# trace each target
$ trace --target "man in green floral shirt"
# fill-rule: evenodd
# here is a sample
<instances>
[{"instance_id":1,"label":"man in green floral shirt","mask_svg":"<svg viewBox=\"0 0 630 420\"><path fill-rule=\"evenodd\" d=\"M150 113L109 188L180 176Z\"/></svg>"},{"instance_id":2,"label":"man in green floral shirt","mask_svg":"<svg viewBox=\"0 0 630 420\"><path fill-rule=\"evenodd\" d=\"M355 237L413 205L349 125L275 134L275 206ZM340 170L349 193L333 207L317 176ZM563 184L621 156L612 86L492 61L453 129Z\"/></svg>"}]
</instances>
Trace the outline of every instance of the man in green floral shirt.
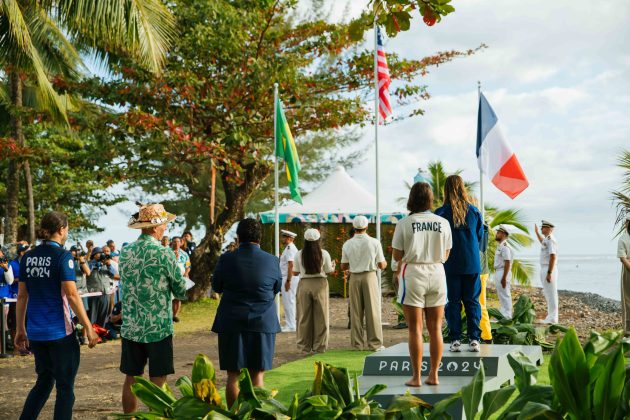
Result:
<instances>
[{"instance_id":1,"label":"man in green floral shirt","mask_svg":"<svg viewBox=\"0 0 630 420\"><path fill-rule=\"evenodd\" d=\"M127 375L123 388L122 399L124 413L137 411L137 401L131 390L135 376L143 375L145 366L149 362L149 379L160 387L165 383L168 374L174 374L172 337L173 333L172 295L178 299L186 299L186 283L172 250L161 245L160 240L163 236L168 223L175 219L175 215L166 212L161 204L149 204L141 207L128 223L129 228L142 229L142 233L137 241L123 248L120 256L119 269L121 277L120 284L122 295L122 325L121 329L122 345L120 371Z\"/></svg>"}]
</instances>

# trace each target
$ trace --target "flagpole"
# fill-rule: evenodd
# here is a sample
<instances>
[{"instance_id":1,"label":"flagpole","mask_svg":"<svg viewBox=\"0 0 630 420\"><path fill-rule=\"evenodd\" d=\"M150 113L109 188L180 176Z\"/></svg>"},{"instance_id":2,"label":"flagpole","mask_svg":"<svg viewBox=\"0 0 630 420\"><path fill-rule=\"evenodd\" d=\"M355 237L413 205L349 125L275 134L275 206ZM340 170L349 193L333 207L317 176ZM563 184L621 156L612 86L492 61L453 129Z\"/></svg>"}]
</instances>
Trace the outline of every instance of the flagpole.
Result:
<instances>
[{"instance_id":1,"label":"flagpole","mask_svg":"<svg viewBox=\"0 0 630 420\"><path fill-rule=\"evenodd\" d=\"M380 204L380 189L379 166L379 149L378 134L379 112L379 98L378 67L378 38L376 4L375 2L374 17L374 72L375 94L374 98L375 104L375 118L374 122L375 132L375 173L376 183L375 187L376 203L376 239L381 243L381 227ZM382 306L382 285L381 278L382 271L377 268L377 273L379 296L379 314Z\"/></svg>"},{"instance_id":2,"label":"flagpole","mask_svg":"<svg viewBox=\"0 0 630 420\"><path fill-rule=\"evenodd\" d=\"M479 170L480 172L480 209L481 213L483 222L485 223L485 207L484 203L483 186L483 174L481 166ZM478 101L480 104L481 90L481 83L482 82L478 81Z\"/></svg>"},{"instance_id":3,"label":"flagpole","mask_svg":"<svg viewBox=\"0 0 630 420\"><path fill-rule=\"evenodd\" d=\"M278 157L277 152L277 128L278 120L277 122L278 88L278 83L274 83L274 136L273 134L274 142L274 252L277 257L280 257L279 244L279 210L278 206L279 198L278 196L279 182ZM280 322L280 305L279 294L277 294L275 299L278 319Z\"/></svg>"}]
</instances>

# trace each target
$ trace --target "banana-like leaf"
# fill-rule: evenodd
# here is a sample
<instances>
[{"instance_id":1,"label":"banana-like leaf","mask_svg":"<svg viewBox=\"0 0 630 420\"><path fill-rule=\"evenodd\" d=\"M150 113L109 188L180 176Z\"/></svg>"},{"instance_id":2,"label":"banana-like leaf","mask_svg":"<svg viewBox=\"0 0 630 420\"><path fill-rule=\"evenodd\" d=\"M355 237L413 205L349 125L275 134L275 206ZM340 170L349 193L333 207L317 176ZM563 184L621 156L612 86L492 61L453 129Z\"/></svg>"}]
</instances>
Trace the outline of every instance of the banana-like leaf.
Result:
<instances>
[{"instance_id":1,"label":"banana-like leaf","mask_svg":"<svg viewBox=\"0 0 630 420\"><path fill-rule=\"evenodd\" d=\"M540 403L534 402L528 402L523 408L518 417L518 420L563 420L563 416L556 412L551 409L548 405Z\"/></svg>"},{"instance_id":2,"label":"banana-like leaf","mask_svg":"<svg viewBox=\"0 0 630 420\"><path fill-rule=\"evenodd\" d=\"M488 392L483 395L483 410L479 420L487 420L492 415L499 410L504 407L504 406L510 398L516 389L515 385L505 387L501 388Z\"/></svg>"},{"instance_id":3,"label":"banana-like leaf","mask_svg":"<svg viewBox=\"0 0 630 420\"><path fill-rule=\"evenodd\" d=\"M485 370L483 361L480 361L480 367L474 376L470 384L466 385L461 389L462 399L464 407L464 412L467 419L474 419L478 412L480 403L482 398L485 378Z\"/></svg>"},{"instance_id":4,"label":"banana-like leaf","mask_svg":"<svg viewBox=\"0 0 630 420\"><path fill-rule=\"evenodd\" d=\"M597 376L594 385L592 400L594 418L603 419L613 418L618 406L619 400L622 394L626 379L626 375L624 363L624 355L621 348L619 347L610 353L606 354L600 356L602 365L605 367Z\"/></svg>"},{"instance_id":5,"label":"banana-like leaf","mask_svg":"<svg viewBox=\"0 0 630 420\"><path fill-rule=\"evenodd\" d=\"M536 364L531 361L528 356L519 351L508 354L508 361L515 375L515 383L518 390L522 392L528 387L536 383L536 379L539 369Z\"/></svg>"},{"instance_id":6,"label":"banana-like leaf","mask_svg":"<svg viewBox=\"0 0 630 420\"><path fill-rule=\"evenodd\" d=\"M508 405L499 417L500 420L516 419L526 404L530 402L535 402L551 406L554 395L553 387L546 385L533 385L525 388L523 391L519 391L519 395Z\"/></svg>"},{"instance_id":7,"label":"banana-like leaf","mask_svg":"<svg viewBox=\"0 0 630 420\"><path fill-rule=\"evenodd\" d=\"M205 417L209 412L213 410L213 406L194 397L186 396L179 399L173 406L173 415L175 418L188 419Z\"/></svg>"},{"instance_id":8,"label":"banana-like leaf","mask_svg":"<svg viewBox=\"0 0 630 420\"><path fill-rule=\"evenodd\" d=\"M192 383L189 377L185 376L181 377L177 380L176 385L180 391L182 395L183 396L194 396L193 387Z\"/></svg>"},{"instance_id":9,"label":"banana-like leaf","mask_svg":"<svg viewBox=\"0 0 630 420\"><path fill-rule=\"evenodd\" d=\"M583 349L578 339L575 329L572 327L561 340L552 354L549 366L549 375L552 380L552 384L554 392L559 402L573 418L582 418L586 420L591 418L591 394L589 384L589 370Z\"/></svg>"},{"instance_id":10,"label":"banana-like leaf","mask_svg":"<svg viewBox=\"0 0 630 420\"><path fill-rule=\"evenodd\" d=\"M626 376L627 380L626 382L616 411L615 414L614 420L621 420L626 419L630 417L630 368L627 367L626 372Z\"/></svg>"}]
</instances>

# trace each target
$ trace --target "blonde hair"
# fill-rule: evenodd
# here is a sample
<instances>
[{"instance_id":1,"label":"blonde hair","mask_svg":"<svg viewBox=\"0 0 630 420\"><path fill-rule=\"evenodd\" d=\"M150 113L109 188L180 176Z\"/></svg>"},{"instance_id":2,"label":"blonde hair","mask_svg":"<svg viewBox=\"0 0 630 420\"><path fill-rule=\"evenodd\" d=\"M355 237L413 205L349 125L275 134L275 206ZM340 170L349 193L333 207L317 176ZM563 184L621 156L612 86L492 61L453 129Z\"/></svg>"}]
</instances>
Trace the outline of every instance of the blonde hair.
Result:
<instances>
[{"instance_id":1,"label":"blonde hair","mask_svg":"<svg viewBox=\"0 0 630 420\"><path fill-rule=\"evenodd\" d=\"M468 210L468 205L473 203L467 193L463 179L458 175L452 175L446 178L444 189L444 203L450 205L452 210L454 227L466 226L466 217Z\"/></svg>"}]
</instances>

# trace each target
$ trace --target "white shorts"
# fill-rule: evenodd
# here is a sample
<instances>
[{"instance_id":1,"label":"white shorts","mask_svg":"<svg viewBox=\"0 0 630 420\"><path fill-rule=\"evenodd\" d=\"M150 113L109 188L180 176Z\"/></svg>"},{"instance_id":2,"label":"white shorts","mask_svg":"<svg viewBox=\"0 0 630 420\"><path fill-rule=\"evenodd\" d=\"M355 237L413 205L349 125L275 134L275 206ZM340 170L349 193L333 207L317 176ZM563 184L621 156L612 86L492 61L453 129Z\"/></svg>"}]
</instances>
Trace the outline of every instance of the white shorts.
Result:
<instances>
[{"instance_id":1,"label":"white shorts","mask_svg":"<svg viewBox=\"0 0 630 420\"><path fill-rule=\"evenodd\" d=\"M446 304L447 297L446 278L443 264L439 263L433 264L416 264L404 263L401 270L398 294L398 303L416 307L425 308L443 306Z\"/></svg>"}]
</instances>

